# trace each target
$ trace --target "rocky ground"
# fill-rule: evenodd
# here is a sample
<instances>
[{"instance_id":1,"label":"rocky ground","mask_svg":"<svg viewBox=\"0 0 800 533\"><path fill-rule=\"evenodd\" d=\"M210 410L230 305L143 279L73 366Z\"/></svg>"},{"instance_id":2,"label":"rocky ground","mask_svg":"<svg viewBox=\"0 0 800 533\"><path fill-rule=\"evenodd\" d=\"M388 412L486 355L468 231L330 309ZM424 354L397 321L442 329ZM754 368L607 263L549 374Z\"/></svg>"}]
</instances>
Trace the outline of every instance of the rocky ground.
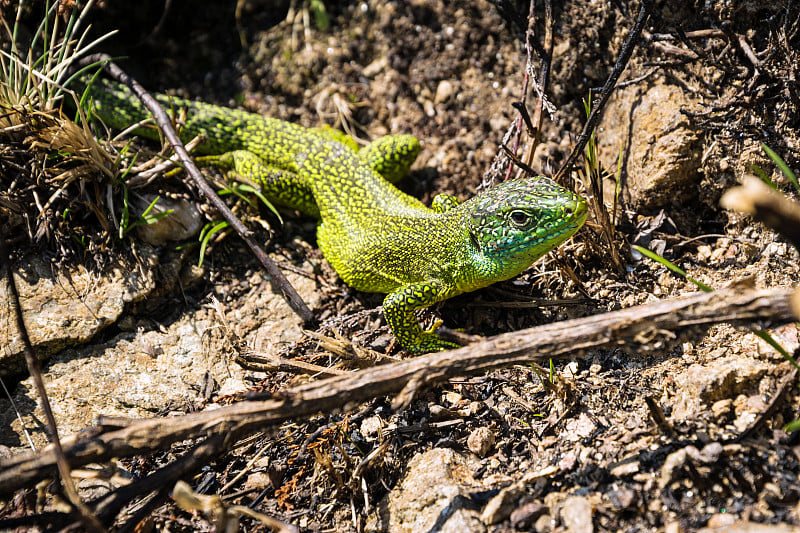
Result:
<instances>
[{"instance_id":1,"label":"rocky ground","mask_svg":"<svg viewBox=\"0 0 800 533\"><path fill-rule=\"evenodd\" d=\"M754 334L721 323L701 338L679 339L664 348L640 345L593 351L554 363L555 391L544 387L535 368L516 367L429 390L398 413L384 397L337 414L320 415L244 440L188 481L195 490L271 515L309 531L712 531L800 531L800 441L781 427L800 416L796 380L786 381L792 367ZM615 213L618 268L593 219L571 242L515 280L449 300L434 311L449 326L477 335L490 335L696 292L696 286L632 251L631 243L651 248L713 288L746 278L758 287L797 286L799 252L756 221L720 208L719 197L757 164L792 199L798 195L759 145L764 142L799 170L798 5L743 2L659 2L597 130L600 160L613 174L620 156L623 185ZM238 20L235 2L177 3L166 14L146 0L133 17L128 6L105 6L93 12L97 29L123 24L108 51L147 88L246 109L309 126L329 123L365 140L389 133L412 133L424 141L423 151L403 189L427 202L441 191L466 199L479 189L517 112L511 104L520 99L526 58L523 31L528 3L418 1L325 2L328 27L313 8L287 21L287 6L269 2L244 3ZM198 268L197 249L148 244L138 235L83 255L39 241L31 249L20 225L14 258L26 320L45 367L45 378L62 435L76 433L100 414L125 417L170 416L241 399L245 392L271 393L315 377L280 371L259 372L238 363L255 353L348 372L370 363L327 352L283 302L244 245L233 236L215 242ZM635 2L574 2L555 4L553 67L547 93L554 109L545 122L533 169L552 176L566 157L586 118L582 100L605 82L640 6ZM270 241L270 214L238 207L315 314L322 334L392 357L406 357L394 343L378 310L382 296L354 292L340 281L315 246L314 221L288 216ZM0 401L2 453L13 454L47 443L39 405L24 366L10 306L0 306L0 356L9 398ZM88 499L158 468L183 450L178 446L166 453L117 461L114 477L87 477L79 486ZM185 531L210 529L213 523L166 500L146 517L148 527ZM4 500L1 518L34 512L34 487ZM163 178L145 193L168 191L176 198L199 198L176 178ZM792 323L772 332L789 352L800 346L797 326ZM664 412L671 434L653 421L648 398ZM536 5L536 39L543 35L543 6ZM583 195L589 191L578 172L570 180ZM613 181L606 181L606 201L614 205ZM116 525L126 524L136 509L125 509ZM372 451L378 453L365 468L356 468ZM535 299L555 301L555 305L529 305Z\"/></svg>"}]
</instances>

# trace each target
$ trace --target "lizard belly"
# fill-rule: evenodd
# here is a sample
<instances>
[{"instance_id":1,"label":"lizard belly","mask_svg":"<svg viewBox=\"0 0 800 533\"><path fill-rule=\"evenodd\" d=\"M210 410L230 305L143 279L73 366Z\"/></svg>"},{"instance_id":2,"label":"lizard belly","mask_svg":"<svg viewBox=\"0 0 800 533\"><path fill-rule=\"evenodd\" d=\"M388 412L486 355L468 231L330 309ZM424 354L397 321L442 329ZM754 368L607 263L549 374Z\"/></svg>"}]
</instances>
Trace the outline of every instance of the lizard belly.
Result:
<instances>
[{"instance_id":1,"label":"lizard belly","mask_svg":"<svg viewBox=\"0 0 800 533\"><path fill-rule=\"evenodd\" d=\"M364 236L350 233L348 239L341 239L341 231L331 230L332 224L326 224L324 220L317 227L317 243L324 256L344 282L357 290L368 292L390 292L403 283L394 273L390 273L377 267L375 261L360 254L360 250L364 248L358 241L362 240Z\"/></svg>"},{"instance_id":2,"label":"lizard belly","mask_svg":"<svg viewBox=\"0 0 800 533\"><path fill-rule=\"evenodd\" d=\"M335 229L337 223L323 220L317 230L318 244L324 255L344 281L355 289L363 291L388 293L404 285L433 280L437 280L458 293L456 280L463 274L464 268L469 268L461 244L448 238L448 232L443 230L452 222L440 214L425 213L420 215L384 218L375 213L371 222L345 232L341 228Z\"/></svg>"},{"instance_id":3,"label":"lizard belly","mask_svg":"<svg viewBox=\"0 0 800 533\"><path fill-rule=\"evenodd\" d=\"M317 231L318 245L328 261L347 284L356 289L367 292L377 292L388 293L405 284L415 281L420 277L419 267L426 259L418 255L416 256L398 249L397 243L358 229L352 229L346 233L341 230L330 231L334 225L323 221L319 226Z\"/></svg>"}]
</instances>

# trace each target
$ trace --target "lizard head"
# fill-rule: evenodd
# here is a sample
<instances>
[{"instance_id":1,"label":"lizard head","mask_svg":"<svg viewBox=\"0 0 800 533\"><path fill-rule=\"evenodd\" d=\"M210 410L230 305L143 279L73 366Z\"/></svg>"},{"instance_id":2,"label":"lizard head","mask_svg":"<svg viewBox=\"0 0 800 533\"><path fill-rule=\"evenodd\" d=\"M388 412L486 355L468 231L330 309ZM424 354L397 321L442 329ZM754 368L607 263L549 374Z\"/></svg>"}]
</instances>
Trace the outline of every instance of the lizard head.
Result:
<instances>
[{"instance_id":1,"label":"lizard head","mask_svg":"<svg viewBox=\"0 0 800 533\"><path fill-rule=\"evenodd\" d=\"M576 232L586 220L587 208L585 201L579 196L559 185L549 178L539 176L504 182L475 197L470 203L468 225L472 243L490 264L495 273L496 280L508 279L519 274L539 258L562 243Z\"/></svg>"}]
</instances>

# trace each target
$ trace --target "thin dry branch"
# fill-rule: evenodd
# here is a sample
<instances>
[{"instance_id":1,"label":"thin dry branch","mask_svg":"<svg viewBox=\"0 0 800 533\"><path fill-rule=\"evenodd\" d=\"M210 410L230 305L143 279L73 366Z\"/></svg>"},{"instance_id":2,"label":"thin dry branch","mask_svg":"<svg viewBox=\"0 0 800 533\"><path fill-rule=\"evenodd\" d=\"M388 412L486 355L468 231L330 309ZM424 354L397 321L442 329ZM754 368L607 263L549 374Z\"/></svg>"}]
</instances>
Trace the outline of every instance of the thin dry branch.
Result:
<instances>
[{"instance_id":1,"label":"thin dry branch","mask_svg":"<svg viewBox=\"0 0 800 533\"><path fill-rule=\"evenodd\" d=\"M158 490L191 473L198 470L212 458L219 454L225 449L222 444L224 437L220 435L213 435L193 448L190 452L165 467L161 468L134 482L113 492L98 502L95 507L96 514L106 525L110 525L123 507L134 499Z\"/></svg>"},{"instance_id":2,"label":"thin dry branch","mask_svg":"<svg viewBox=\"0 0 800 533\"><path fill-rule=\"evenodd\" d=\"M322 380L286 390L277 399L236 404L209 411L193 413L177 417L136 420L123 427L105 432L101 428L64 440L63 447L66 458L74 466L163 449L178 441L222 435L225 446L229 446L246 432L260 431L288 420L329 412L377 397L392 394L407 400L422 389L455 377L481 375L491 370L569 355L578 356L586 349L621 345L629 339L655 347L659 335L698 337L706 326L720 322L761 327L785 323L795 318L790 302L793 290L786 288L755 290L738 286L718 291L658 302L585 318L565 321L493 337L459 349L432 354ZM13 457L0 462L0 494L7 494L55 473L55 455L51 445L40 452Z\"/></svg>"},{"instance_id":3,"label":"thin dry branch","mask_svg":"<svg viewBox=\"0 0 800 533\"><path fill-rule=\"evenodd\" d=\"M72 477L69 464L64 454L58 434L57 424L51 408L42 374L40 361L34 352L27 330L22 312L20 300L12 270L4 232L0 234L0 275L5 275L11 297L9 302L14 311L18 333L23 343L23 350L28 370L34 382L43 409L48 430L48 436L53 443L49 446L53 452L53 459L62 480L64 492L67 498L77 512L81 522L87 531L100 532L105 531L97 518L82 501L79 496Z\"/></svg>"},{"instance_id":4,"label":"thin dry branch","mask_svg":"<svg viewBox=\"0 0 800 533\"><path fill-rule=\"evenodd\" d=\"M523 163L528 166L532 165L535 151L540 139L543 111L546 105L550 106L549 112L552 118L555 111L546 100L546 93L552 60L554 15L551 0L545 0L545 20L544 24L545 30L540 69L538 80L534 78L533 84L537 94L537 98L531 123L532 136L522 157ZM526 37L526 44L532 36L533 8L529 17L529 28ZM531 6L536 4L532 1Z\"/></svg>"}]
</instances>

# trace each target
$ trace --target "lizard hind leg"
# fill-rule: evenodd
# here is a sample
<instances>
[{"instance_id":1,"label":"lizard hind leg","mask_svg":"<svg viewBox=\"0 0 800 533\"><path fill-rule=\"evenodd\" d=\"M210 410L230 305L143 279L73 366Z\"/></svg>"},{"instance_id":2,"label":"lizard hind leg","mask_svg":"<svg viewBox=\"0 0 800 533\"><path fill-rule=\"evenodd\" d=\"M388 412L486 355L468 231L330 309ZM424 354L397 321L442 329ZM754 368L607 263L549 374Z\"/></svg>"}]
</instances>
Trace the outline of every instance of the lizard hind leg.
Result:
<instances>
[{"instance_id":1,"label":"lizard hind leg","mask_svg":"<svg viewBox=\"0 0 800 533\"><path fill-rule=\"evenodd\" d=\"M317 127L309 128L309 130L319 135L324 139L331 140L338 142L357 152L361 147L355 139L346 133L340 130L327 125L323 125Z\"/></svg>"},{"instance_id":2,"label":"lizard hind leg","mask_svg":"<svg viewBox=\"0 0 800 533\"><path fill-rule=\"evenodd\" d=\"M301 176L293 172L276 166L270 165L254 153L244 150L236 150L219 155L198 157L194 159L199 165L215 167L260 186L263 194L272 202L280 206L297 210L306 215L319 218L319 211L315 202L312 190Z\"/></svg>"},{"instance_id":3,"label":"lizard hind leg","mask_svg":"<svg viewBox=\"0 0 800 533\"><path fill-rule=\"evenodd\" d=\"M322 126L309 129L324 139L338 142L357 152L358 157L390 183L396 183L406 176L410 167L414 162L421 148L418 140L410 135L389 135L378 138L362 148L352 137L337 129L327 126Z\"/></svg>"},{"instance_id":4,"label":"lizard hind leg","mask_svg":"<svg viewBox=\"0 0 800 533\"><path fill-rule=\"evenodd\" d=\"M407 175L409 169L416 159L421 149L419 141L411 135L388 135L375 140L357 152L358 157L390 183L395 183Z\"/></svg>"}]
</instances>

